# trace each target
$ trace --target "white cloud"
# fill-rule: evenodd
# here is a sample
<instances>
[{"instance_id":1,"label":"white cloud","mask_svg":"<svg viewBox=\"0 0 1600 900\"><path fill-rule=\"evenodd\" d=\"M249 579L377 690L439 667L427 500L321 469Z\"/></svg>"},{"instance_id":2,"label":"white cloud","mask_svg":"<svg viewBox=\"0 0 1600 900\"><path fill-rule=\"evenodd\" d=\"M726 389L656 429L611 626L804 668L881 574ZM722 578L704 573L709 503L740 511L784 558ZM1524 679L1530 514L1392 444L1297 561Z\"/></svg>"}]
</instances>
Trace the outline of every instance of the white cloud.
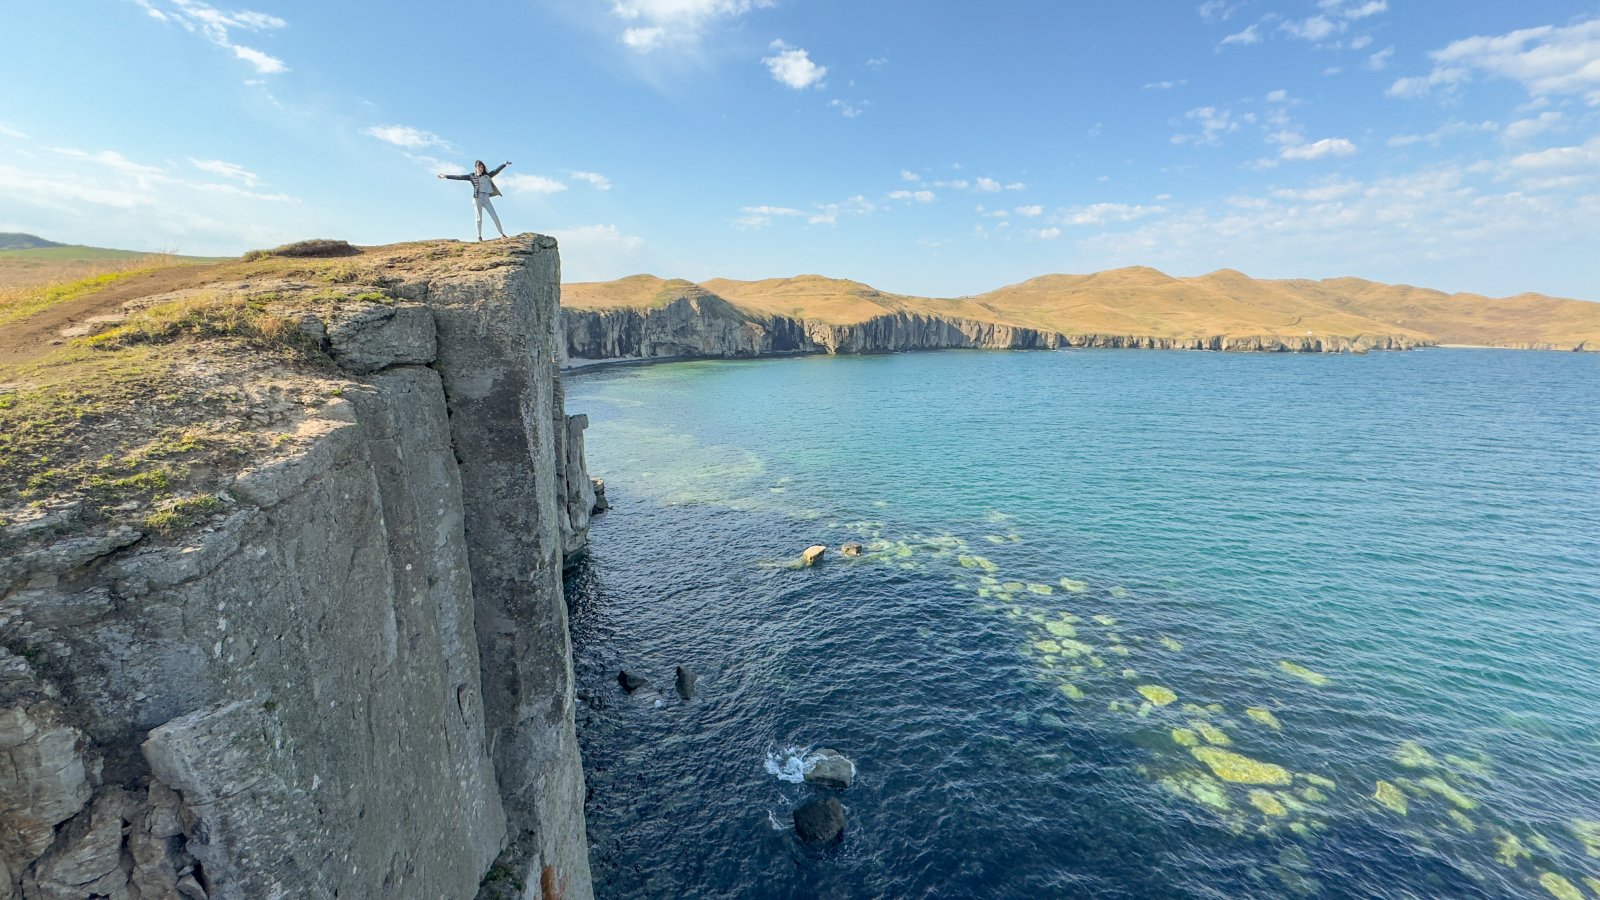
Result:
<instances>
[{"instance_id":1,"label":"white cloud","mask_svg":"<svg viewBox=\"0 0 1600 900\"><path fill-rule=\"evenodd\" d=\"M1059 238L1062 233L1060 228L1052 226L1047 228L1037 230L1033 232L1033 236L1042 240L1053 240Z\"/></svg>"},{"instance_id":2,"label":"white cloud","mask_svg":"<svg viewBox=\"0 0 1600 900\"><path fill-rule=\"evenodd\" d=\"M1100 136L1104 130L1104 126L1103 122L1097 122L1086 131L1087 137L1094 138Z\"/></svg>"},{"instance_id":3,"label":"white cloud","mask_svg":"<svg viewBox=\"0 0 1600 900\"><path fill-rule=\"evenodd\" d=\"M1318 15L1302 21L1288 20L1284 21L1280 28L1292 37L1315 42L1320 41L1332 36L1340 31L1341 27L1324 16Z\"/></svg>"},{"instance_id":4,"label":"white cloud","mask_svg":"<svg viewBox=\"0 0 1600 900\"><path fill-rule=\"evenodd\" d=\"M573 179L587 183L597 190L604 191L609 191L613 185L610 179L600 173L581 171L573 171L569 170L569 174Z\"/></svg>"},{"instance_id":5,"label":"white cloud","mask_svg":"<svg viewBox=\"0 0 1600 900\"><path fill-rule=\"evenodd\" d=\"M203 171L226 178L237 180L243 183L248 187L257 187L261 181L258 176L238 165L219 160L201 160L190 158L190 162L197 168Z\"/></svg>"},{"instance_id":6,"label":"white cloud","mask_svg":"<svg viewBox=\"0 0 1600 900\"><path fill-rule=\"evenodd\" d=\"M1017 214L1026 217L1037 217L1043 214L1043 207L1039 205L1018 206L1015 210Z\"/></svg>"},{"instance_id":7,"label":"white cloud","mask_svg":"<svg viewBox=\"0 0 1600 900\"><path fill-rule=\"evenodd\" d=\"M1395 49L1392 45L1370 55L1364 65L1369 71L1381 71L1387 67L1394 54Z\"/></svg>"},{"instance_id":8,"label":"white cloud","mask_svg":"<svg viewBox=\"0 0 1600 900\"><path fill-rule=\"evenodd\" d=\"M1500 36L1478 36L1456 41L1429 54L1435 65L1427 75L1401 78L1388 88L1390 97L1420 97L1439 87L1451 92L1477 75L1516 81L1533 97L1581 94L1590 105L1600 105L1600 17L1566 27L1544 26L1514 31Z\"/></svg>"},{"instance_id":9,"label":"white cloud","mask_svg":"<svg viewBox=\"0 0 1600 900\"><path fill-rule=\"evenodd\" d=\"M1360 35L1348 41L1348 47L1353 50L1361 50L1372 44L1373 40L1372 35Z\"/></svg>"},{"instance_id":10,"label":"white cloud","mask_svg":"<svg viewBox=\"0 0 1600 900\"><path fill-rule=\"evenodd\" d=\"M126 174L142 178L163 175L164 171L161 167L138 163L131 160L114 150L104 150L96 152L83 151L73 148L52 148L53 152L68 158L91 163L96 166L114 170Z\"/></svg>"},{"instance_id":11,"label":"white cloud","mask_svg":"<svg viewBox=\"0 0 1600 900\"><path fill-rule=\"evenodd\" d=\"M1513 169L1529 172L1571 171L1586 170L1591 176L1600 175L1600 137L1596 137L1579 146L1557 147L1518 155L1508 162Z\"/></svg>"},{"instance_id":12,"label":"white cloud","mask_svg":"<svg viewBox=\"0 0 1600 900\"><path fill-rule=\"evenodd\" d=\"M1061 224L1081 226L1100 225L1133 221L1166 212L1164 207L1116 203L1099 203L1073 207L1063 212L1057 219Z\"/></svg>"},{"instance_id":13,"label":"white cloud","mask_svg":"<svg viewBox=\"0 0 1600 900\"><path fill-rule=\"evenodd\" d=\"M934 192L926 190L911 191L907 190L897 190L889 193L888 197L893 200L912 201L919 203L933 203L937 198Z\"/></svg>"},{"instance_id":14,"label":"white cloud","mask_svg":"<svg viewBox=\"0 0 1600 900\"><path fill-rule=\"evenodd\" d=\"M15 128L4 122L0 122L0 136L8 137L21 140L25 140L29 138L27 134Z\"/></svg>"},{"instance_id":15,"label":"white cloud","mask_svg":"<svg viewBox=\"0 0 1600 900\"><path fill-rule=\"evenodd\" d=\"M997 181L988 177L979 177L975 183L975 189L981 192L998 192L1003 190L1003 186Z\"/></svg>"},{"instance_id":16,"label":"white cloud","mask_svg":"<svg viewBox=\"0 0 1600 900\"><path fill-rule=\"evenodd\" d=\"M562 275L566 281L592 281L613 279L638 272L646 267L642 255L647 243L642 238L623 234L615 225L607 224L591 225L551 229L549 233L560 243Z\"/></svg>"},{"instance_id":17,"label":"white cloud","mask_svg":"<svg viewBox=\"0 0 1600 900\"><path fill-rule=\"evenodd\" d=\"M420 149L429 148L452 149L451 143L434 133L402 125L379 125L363 129L363 133L396 146L408 149Z\"/></svg>"},{"instance_id":18,"label":"white cloud","mask_svg":"<svg viewBox=\"0 0 1600 900\"><path fill-rule=\"evenodd\" d=\"M682 47L697 44L707 29L717 21L741 17L755 9L771 7L771 0L613 0L611 13L629 24L620 37L621 42L636 52L645 53L673 46Z\"/></svg>"},{"instance_id":19,"label":"white cloud","mask_svg":"<svg viewBox=\"0 0 1600 900\"><path fill-rule=\"evenodd\" d=\"M1356 20L1383 13L1388 9L1386 0L1371 0L1357 7L1349 7L1342 10L1341 15L1348 20Z\"/></svg>"},{"instance_id":20,"label":"white cloud","mask_svg":"<svg viewBox=\"0 0 1600 900\"><path fill-rule=\"evenodd\" d=\"M552 194L567 190L567 186L562 182L543 176L519 173L506 173L496 177L495 184L511 194Z\"/></svg>"},{"instance_id":21,"label":"white cloud","mask_svg":"<svg viewBox=\"0 0 1600 900\"><path fill-rule=\"evenodd\" d=\"M1238 121L1234 119L1230 110L1220 110L1215 107L1208 106L1191 109L1185 113L1185 118L1199 126L1200 130L1198 134L1174 134L1170 141L1175 144L1191 143L1201 146L1213 146L1220 145L1222 136L1237 130L1240 126Z\"/></svg>"},{"instance_id":22,"label":"white cloud","mask_svg":"<svg viewBox=\"0 0 1600 900\"><path fill-rule=\"evenodd\" d=\"M1422 143L1437 145L1447 137L1463 134L1494 132L1499 130L1498 124L1491 121L1474 124L1457 121L1450 121L1426 135L1410 134L1395 135L1386 142L1393 147L1402 147Z\"/></svg>"},{"instance_id":23,"label":"white cloud","mask_svg":"<svg viewBox=\"0 0 1600 900\"><path fill-rule=\"evenodd\" d=\"M839 203L816 204L816 211L808 217L807 224L814 225L836 225L840 215L859 216L868 215L877 211L879 207L861 195L855 195Z\"/></svg>"},{"instance_id":24,"label":"white cloud","mask_svg":"<svg viewBox=\"0 0 1600 900\"><path fill-rule=\"evenodd\" d=\"M971 185L969 181L962 179L954 180L939 180L932 183L934 187L945 189L962 190L968 189Z\"/></svg>"},{"instance_id":25,"label":"white cloud","mask_svg":"<svg viewBox=\"0 0 1600 900\"><path fill-rule=\"evenodd\" d=\"M767 66L773 78L783 84L795 90L803 90L807 88L820 85L827 72L827 68L816 64L810 59L806 50L799 48L791 48L783 40L775 40L769 47L776 53L763 58L762 62Z\"/></svg>"},{"instance_id":26,"label":"white cloud","mask_svg":"<svg viewBox=\"0 0 1600 900\"><path fill-rule=\"evenodd\" d=\"M162 22L172 22L218 46L231 50L236 58L250 63L258 74L278 74L288 71L286 64L281 60L261 50L235 43L232 37L233 30L261 33L287 28L287 22L276 16L249 10L223 11L198 0L165 0L165 9L158 5L158 0L135 0L151 17Z\"/></svg>"},{"instance_id":27,"label":"white cloud","mask_svg":"<svg viewBox=\"0 0 1600 900\"><path fill-rule=\"evenodd\" d=\"M921 176L918 174L909 170L902 169L900 173L900 177L902 181L915 183L921 181Z\"/></svg>"},{"instance_id":28,"label":"white cloud","mask_svg":"<svg viewBox=\"0 0 1600 900\"><path fill-rule=\"evenodd\" d=\"M1283 103L1288 101L1288 94L1286 90L1282 89L1278 89L1268 93L1265 98L1268 102L1275 103Z\"/></svg>"},{"instance_id":29,"label":"white cloud","mask_svg":"<svg viewBox=\"0 0 1600 900\"><path fill-rule=\"evenodd\" d=\"M1342 157L1354 154L1358 149L1355 144L1345 138L1324 138L1308 144L1285 145L1280 154L1283 159L1294 160L1319 160L1330 156Z\"/></svg>"},{"instance_id":30,"label":"white cloud","mask_svg":"<svg viewBox=\"0 0 1600 900\"><path fill-rule=\"evenodd\" d=\"M1187 79L1179 79L1175 80L1166 80L1146 83L1143 87L1148 90L1170 90L1187 84Z\"/></svg>"},{"instance_id":31,"label":"white cloud","mask_svg":"<svg viewBox=\"0 0 1600 900\"><path fill-rule=\"evenodd\" d=\"M1353 196L1362 190L1362 183L1351 180L1329 182L1301 189L1279 189L1272 192L1271 197L1297 202L1325 203Z\"/></svg>"},{"instance_id":32,"label":"white cloud","mask_svg":"<svg viewBox=\"0 0 1600 900\"><path fill-rule=\"evenodd\" d=\"M880 70L890 62L886 57L874 57L866 60L865 65L869 68L875 70Z\"/></svg>"},{"instance_id":33,"label":"white cloud","mask_svg":"<svg viewBox=\"0 0 1600 900\"><path fill-rule=\"evenodd\" d=\"M1258 43L1262 40L1258 30L1259 24L1253 24L1239 32L1230 34L1221 39L1217 46L1218 50L1226 46L1233 45L1246 46Z\"/></svg>"},{"instance_id":34,"label":"white cloud","mask_svg":"<svg viewBox=\"0 0 1600 900\"><path fill-rule=\"evenodd\" d=\"M1019 182L1012 182L1005 185L1003 189L1010 191L1020 191L1025 189L1026 187L1025 183Z\"/></svg>"},{"instance_id":35,"label":"white cloud","mask_svg":"<svg viewBox=\"0 0 1600 900\"><path fill-rule=\"evenodd\" d=\"M1234 0L1207 0L1199 6L1197 10L1202 20L1208 23L1217 23L1228 20L1244 6L1246 2L1234 2Z\"/></svg>"},{"instance_id":36,"label":"white cloud","mask_svg":"<svg viewBox=\"0 0 1600 900\"><path fill-rule=\"evenodd\" d=\"M860 107L838 98L835 98L829 101L829 107L838 109L844 117L853 119L860 116L864 110ZM865 102L861 105L864 106Z\"/></svg>"},{"instance_id":37,"label":"white cloud","mask_svg":"<svg viewBox=\"0 0 1600 900\"><path fill-rule=\"evenodd\" d=\"M1563 118L1563 113L1555 111L1545 111L1535 118L1516 120L1507 125L1502 133L1502 138L1508 142L1523 141L1559 125Z\"/></svg>"}]
</instances>

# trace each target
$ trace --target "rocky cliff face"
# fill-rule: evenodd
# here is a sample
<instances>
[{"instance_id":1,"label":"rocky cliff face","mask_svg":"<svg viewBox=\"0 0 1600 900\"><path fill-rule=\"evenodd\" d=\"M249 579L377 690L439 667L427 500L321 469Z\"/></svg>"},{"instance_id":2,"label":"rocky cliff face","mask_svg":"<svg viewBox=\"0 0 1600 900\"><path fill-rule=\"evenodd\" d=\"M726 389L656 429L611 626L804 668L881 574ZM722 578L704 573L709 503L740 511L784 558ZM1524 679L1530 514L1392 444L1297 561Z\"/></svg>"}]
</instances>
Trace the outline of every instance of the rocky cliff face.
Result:
<instances>
[{"instance_id":1,"label":"rocky cliff face","mask_svg":"<svg viewBox=\"0 0 1600 900\"><path fill-rule=\"evenodd\" d=\"M1171 338L1131 335L1065 334L1017 326L906 312L878 316L856 324L836 325L785 316L757 317L711 295L702 294L648 309L562 310L567 357L578 360L651 359L691 357L736 358L782 353L852 354L944 349L1055 349L1070 347L1306 352L1360 352L1377 349L1411 349L1413 342L1397 336L1280 338L1272 336Z\"/></svg>"},{"instance_id":2,"label":"rocky cliff face","mask_svg":"<svg viewBox=\"0 0 1600 900\"><path fill-rule=\"evenodd\" d=\"M595 495L582 463L582 418L565 415L557 370L558 258L553 239L525 236L457 266L388 273L399 302L306 321L344 372L328 378L338 398L290 415L291 451L251 464L221 487L219 510L197 528L165 540L135 522L73 527L73 509L10 521L0 582L0 892L27 898L469 897L511 889L520 896L590 897L562 567L582 545Z\"/></svg>"}]
</instances>

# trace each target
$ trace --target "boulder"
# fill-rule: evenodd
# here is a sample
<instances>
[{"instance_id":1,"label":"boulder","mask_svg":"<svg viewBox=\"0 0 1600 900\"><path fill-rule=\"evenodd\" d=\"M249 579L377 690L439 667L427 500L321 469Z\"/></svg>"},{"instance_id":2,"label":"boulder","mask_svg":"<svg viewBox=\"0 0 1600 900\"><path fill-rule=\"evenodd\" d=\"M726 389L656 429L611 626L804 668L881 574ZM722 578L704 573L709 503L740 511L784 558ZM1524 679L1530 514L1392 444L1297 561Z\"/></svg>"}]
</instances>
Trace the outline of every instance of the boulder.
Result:
<instances>
[{"instance_id":1,"label":"boulder","mask_svg":"<svg viewBox=\"0 0 1600 900\"><path fill-rule=\"evenodd\" d=\"M843 755L833 749L821 749L807 757L804 772L804 779L806 783L842 791L849 789L856 771L853 762Z\"/></svg>"},{"instance_id":2,"label":"boulder","mask_svg":"<svg viewBox=\"0 0 1600 900\"><path fill-rule=\"evenodd\" d=\"M815 798L795 810L793 816L795 831L800 840L807 843L829 843L839 840L845 830L846 820L843 807L837 799L831 796L824 798Z\"/></svg>"},{"instance_id":3,"label":"boulder","mask_svg":"<svg viewBox=\"0 0 1600 900\"><path fill-rule=\"evenodd\" d=\"M698 675L680 665L676 670L676 691L681 698L686 701L693 698Z\"/></svg>"},{"instance_id":4,"label":"boulder","mask_svg":"<svg viewBox=\"0 0 1600 900\"><path fill-rule=\"evenodd\" d=\"M803 565L810 566L814 565L821 560L826 550L825 545L813 545L805 550L802 555Z\"/></svg>"},{"instance_id":5,"label":"boulder","mask_svg":"<svg viewBox=\"0 0 1600 900\"><path fill-rule=\"evenodd\" d=\"M610 509L609 503L606 497L606 489L604 480L597 478L591 478L595 499L594 506L592 512L597 513L605 511Z\"/></svg>"},{"instance_id":6,"label":"boulder","mask_svg":"<svg viewBox=\"0 0 1600 900\"><path fill-rule=\"evenodd\" d=\"M858 542L850 542L842 545L841 550L842 555L849 557L857 557L862 553L863 545Z\"/></svg>"},{"instance_id":7,"label":"boulder","mask_svg":"<svg viewBox=\"0 0 1600 900\"><path fill-rule=\"evenodd\" d=\"M647 683L646 679L642 677L625 671L619 671L617 678L618 682L625 692L632 693Z\"/></svg>"}]
</instances>

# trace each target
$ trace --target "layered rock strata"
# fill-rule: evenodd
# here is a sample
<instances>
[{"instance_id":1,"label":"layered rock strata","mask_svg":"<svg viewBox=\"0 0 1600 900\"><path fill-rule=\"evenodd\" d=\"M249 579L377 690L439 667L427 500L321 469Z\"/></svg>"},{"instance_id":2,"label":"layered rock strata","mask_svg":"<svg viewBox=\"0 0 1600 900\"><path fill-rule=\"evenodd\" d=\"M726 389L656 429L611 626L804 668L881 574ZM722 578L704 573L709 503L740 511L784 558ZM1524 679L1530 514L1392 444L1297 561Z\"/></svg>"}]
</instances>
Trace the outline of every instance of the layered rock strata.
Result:
<instances>
[{"instance_id":1,"label":"layered rock strata","mask_svg":"<svg viewBox=\"0 0 1600 900\"><path fill-rule=\"evenodd\" d=\"M481 885L514 885L521 896L591 897L582 808L584 790L574 731L570 649L561 579L563 564L581 550L595 495L582 461L582 418L564 414L557 365L559 264L554 240L526 235L460 265L388 273L397 302L308 318L304 326L344 371L327 382L337 396L296 421L291 452L253 463L219 488L220 508L201 525L166 540L134 523L96 523L84 534L62 527L8 535L0 582L0 895L29 898L473 897Z\"/></svg>"},{"instance_id":2,"label":"layered rock strata","mask_svg":"<svg viewBox=\"0 0 1600 900\"><path fill-rule=\"evenodd\" d=\"M781 354L856 354L949 349L1049 350L1071 347L1279 352L1350 352L1410 349L1419 344L1404 336L1323 337L1225 336L1178 338L1107 334L1068 334L1012 325L904 311L873 317L859 323L835 324L785 316L757 316L704 291L690 291L666 304L652 308L562 309L565 354L572 360L644 360L678 358L742 358Z\"/></svg>"}]
</instances>

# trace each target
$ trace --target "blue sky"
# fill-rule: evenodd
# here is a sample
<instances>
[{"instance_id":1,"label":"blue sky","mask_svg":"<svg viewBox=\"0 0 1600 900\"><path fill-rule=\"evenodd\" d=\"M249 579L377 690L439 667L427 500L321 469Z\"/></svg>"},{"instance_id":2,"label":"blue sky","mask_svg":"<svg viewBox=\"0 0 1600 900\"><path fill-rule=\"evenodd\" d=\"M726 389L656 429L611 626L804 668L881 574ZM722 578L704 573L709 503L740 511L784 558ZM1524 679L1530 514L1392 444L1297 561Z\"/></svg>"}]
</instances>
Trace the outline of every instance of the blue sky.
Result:
<instances>
[{"instance_id":1,"label":"blue sky","mask_svg":"<svg viewBox=\"0 0 1600 900\"><path fill-rule=\"evenodd\" d=\"M567 280L606 279L644 271L699 280L818 273L861 280L886 290L940 296L974 293L1042 274L1144 264L1185 276L1230 266L1259 277L1360 277L1500 295L1529 290L1600 301L1600 3L1312 0L1098 3L786 0L525 0L461 5L243 0L243 7L190 0L17 0L6 5L0 52L0 228L96 245L223 255L317 235L368 243L473 235L468 188L432 174L511 159L497 205L508 227L560 237Z\"/></svg>"}]
</instances>

